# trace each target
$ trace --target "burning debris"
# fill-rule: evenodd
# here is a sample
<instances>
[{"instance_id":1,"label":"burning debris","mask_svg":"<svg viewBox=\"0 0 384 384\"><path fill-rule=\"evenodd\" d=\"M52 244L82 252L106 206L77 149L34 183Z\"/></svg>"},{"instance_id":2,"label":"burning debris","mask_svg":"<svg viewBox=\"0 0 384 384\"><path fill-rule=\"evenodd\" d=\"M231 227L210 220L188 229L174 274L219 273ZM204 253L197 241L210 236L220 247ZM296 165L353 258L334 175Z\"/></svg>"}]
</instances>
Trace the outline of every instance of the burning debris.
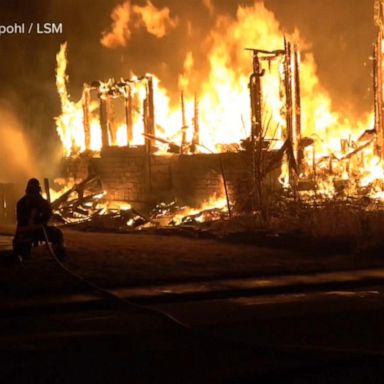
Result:
<instances>
[{"instance_id":1,"label":"burning debris","mask_svg":"<svg viewBox=\"0 0 384 384\"><path fill-rule=\"evenodd\" d=\"M190 214L181 218L181 224L193 224L205 222L210 222L220 220L222 220L228 217L228 215L225 209L226 208L221 208L213 207L215 208L206 209L196 213L192 214ZM173 219L171 223L177 223L177 219Z\"/></svg>"},{"instance_id":2,"label":"burning debris","mask_svg":"<svg viewBox=\"0 0 384 384\"><path fill-rule=\"evenodd\" d=\"M89 177L66 191L51 203L54 214L54 219L57 223L81 230L98 231L108 231L125 232L148 227L189 225L228 218L227 208L225 199L213 199L205 204L199 209L193 209L186 207L179 206L176 202L157 204L155 208L150 212L149 216L140 213L125 202L109 201L104 198L106 194L102 187L102 183L98 177Z\"/></svg>"},{"instance_id":3,"label":"burning debris","mask_svg":"<svg viewBox=\"0 0 384 384\"><path fill-rule=\"evenodd\" d=\"M56 213L55 218L63 223L78 222L86 220L94 214L102 211L104 208L100 206L104 193L101 187L101 183L99 179L95 177L91 177L72 187L55 200L52 204L52 210Z\"/></svg>"},{"instance_id":4,"label":"burning debris","mask_svg":"<svg viewBox=\"0 0 384 384\"><path fill-rule=\"evenodd\" d=\"M188 207L181 207L175 202L158 204L152 211L151 216L152 221L161 225L169 225L173 226L176 225L195 224L225 219L229 217L227 203L225 199L212 199L197 209L192 209Z\"/></svg>"},{"instance_id":5,"label":"burning debris","mask_svg":"<svg viewBox=\"0 0 384 384\"><path fill-rule=\"evenodd\" d=\"M96 229L101 230L106 229L118 231L124 231L146 223L148 220L131 208L129 204L122 202L109 202L105 200L105 196L100 179L96 177L91 177L75 185L60 196L52 203L52 207L54 214L54 220L62 224L66 224L81 229Z\"/></svg>"}]
</instances>

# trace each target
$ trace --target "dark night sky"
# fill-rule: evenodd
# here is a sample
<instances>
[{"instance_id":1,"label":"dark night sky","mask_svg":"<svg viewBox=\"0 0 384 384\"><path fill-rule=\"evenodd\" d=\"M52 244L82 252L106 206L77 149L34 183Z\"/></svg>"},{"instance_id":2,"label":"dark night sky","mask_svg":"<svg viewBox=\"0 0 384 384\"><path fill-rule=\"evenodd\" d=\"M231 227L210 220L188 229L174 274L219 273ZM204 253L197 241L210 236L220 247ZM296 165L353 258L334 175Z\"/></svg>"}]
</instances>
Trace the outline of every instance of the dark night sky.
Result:
<instances>
[{"instance_id":1,"label":"dark night sky","mask_svg":"<svg viewBox=\"0 0 384 384\"><path fill-rule=\"evenodd\" d=\"M0 35L0 99L7 99L21 119L28 135L37 142L44 137L44 151L48 143L57 142L53 119L59 112L59 101L55 87L55 56L62 42L69 41L69 71L71 95L77 100L83 82L101 78L125 76L132 69L135 73L154 72L153 68L159 68L159 63L164 62L168 64L159 75L176 88L178 72L182 65L186 50L184 30L181 26L164 39L159 40L143 32L125 48L109 50L101 46L99 41L101 32L109 29L111 23L110 14L115 5L121 2L114 0L0 0L0 24L11 24L17 22L50 22L63 23L64 33L57 35ZM371 94L368 89L371 83L369 58L375 33L373 22L373 0L265 0L266 7L273 11L284 29L291 32L296 26L306 41L311 43L318 67L318 72L322 83L332 96L335 110L349 107L363 113L370 109ZM211 26L212 20L199 0L152 0L156 6L169 6L171 14L190 19L200 29L202 37ZM219 11L234 14L238 4L252 4L254 1L212 0ZM143 1L134 0L135 4Z\"/></svg>"}]
</instances>

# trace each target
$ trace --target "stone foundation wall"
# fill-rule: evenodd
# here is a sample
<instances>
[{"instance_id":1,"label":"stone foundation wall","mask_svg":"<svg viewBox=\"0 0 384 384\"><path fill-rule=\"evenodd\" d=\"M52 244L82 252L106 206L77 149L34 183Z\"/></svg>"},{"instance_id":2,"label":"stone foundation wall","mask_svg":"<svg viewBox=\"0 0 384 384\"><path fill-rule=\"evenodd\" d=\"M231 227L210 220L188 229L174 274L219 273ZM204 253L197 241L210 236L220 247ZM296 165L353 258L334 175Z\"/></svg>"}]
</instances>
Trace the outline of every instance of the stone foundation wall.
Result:
<instances>
[{"instance_id":1,"label":"stone foundation wall","mask_svg":"<svg viewBox=\"0 0 384 384\"><path fill-rule=\"evenodd\" d=\"M223 172L226 180L231 203L250 195L251 188L250 167L250 157L245 153L201 154L191 155L153 155L149 158L145 154L143 147L131 148L112 148L106 149L102 152L100 158L93 158L88 160L89 171L99 176L107 193L107 197L112 200L118 200L130 202L133 206L139 208L152 206L159 202L170 202L176 199L179 203L193 207L197 207L214 196L219 197L224 195ZM279 170L271 173L267 181L269 188L276 189L280 187L277 181ZM76 171L78 175L84 168L83 162L79 162L82 168Z\"/></svg>"},{"instance_id":2,"label":"stone foundation wall","mask_svg":"<svg viewBox=\"0 0 384 384\"><path fill-rule=\"evenodd\" d=\"M95 174L101 177L104 188L108 193L107 198L114 200L128 201L132 203L138 203L145 200L144 196L147 188L146 181L145 158L143 150L128 150L125 148L109 148L101 153L101 157L91 160L91 167Z\"/></svg>"},{"instance_id":3,"label":"stone foundation wall","mask_svg":"<svg viewBox=\"0 0 384 384\"><path fill-rule=\"evenodd\" d=\"M74 158L64 158L61 163L61 168L60 177L66 178L70 177L76 180L82 180L86 178L90 172L90 157L86 154L82 154L78 157Z\"/></svg>"},{"instance_id":4,"label":"stone foundation wall","mask_svg":"<svg viewBox=\"0 0 384 384\"><path fill-rule=\"evenodd\" d=\"M243 186L247 185L247 175L248 171L246 166L247 158L243 153L226 153L224 154L212 154L180 155L172 161L171 168L174 189L177 199L190 206L199 206L202 202L207 201L213 196L224 196L224 187L223 172L225 177L231 202L236 198Z\"/></svg>"}]
</instances>

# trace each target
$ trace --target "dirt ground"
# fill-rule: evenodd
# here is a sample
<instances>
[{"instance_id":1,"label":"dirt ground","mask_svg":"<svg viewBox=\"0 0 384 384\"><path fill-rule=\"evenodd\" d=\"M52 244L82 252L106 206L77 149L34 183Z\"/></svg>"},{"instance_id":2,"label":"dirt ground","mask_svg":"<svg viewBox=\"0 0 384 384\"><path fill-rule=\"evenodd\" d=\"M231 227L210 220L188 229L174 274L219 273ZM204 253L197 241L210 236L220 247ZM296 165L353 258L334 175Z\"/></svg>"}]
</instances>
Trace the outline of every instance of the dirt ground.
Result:
<instances>
[{"instance_id":1,"label":"dirt ground","mask_svg":"<svg viewBox=\"0 0 384 384\"><path fill-rule=\"evenodd\" d=\"M384 266L381 256L366 256L354 254L335 255L274 249L238 243L232 243L211 239L203 239L169 235L139 234L90 233L64 230L66 245L70 259L65 264L72 270L103 287L150 285L234 277L253 277L280 274L309 273L323 271L343 270ZM13 265L0 264L0 290L6 298L73 292L83 288L80 283L60 269L53 261L45 247L34 248L32 258L21 264ZM14 228L2 226L0 230L1 234L11 234Z\"/></svg>"}]
</instances>

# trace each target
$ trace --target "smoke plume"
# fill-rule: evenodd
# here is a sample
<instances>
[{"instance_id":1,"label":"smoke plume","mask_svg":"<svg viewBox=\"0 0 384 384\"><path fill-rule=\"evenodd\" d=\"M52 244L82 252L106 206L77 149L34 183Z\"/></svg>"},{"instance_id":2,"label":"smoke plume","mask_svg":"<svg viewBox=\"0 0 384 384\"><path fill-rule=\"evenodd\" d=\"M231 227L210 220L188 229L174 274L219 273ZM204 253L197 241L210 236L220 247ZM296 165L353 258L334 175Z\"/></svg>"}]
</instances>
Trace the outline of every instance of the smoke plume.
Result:
<instances>
[{"instance_id":1,"label":"smoke plume","mask_svg":"<svg viewBox=\"0 0 384 384\"><path fill-rule=\"evenodd\" d=\"M25 179L36 176L34 173L37 168L35 160L30 146L25 137L22 125L15 114L7 103L0 101L0 161L1 165L0 172L0 182L21 181L25 181Z\"/></svg>"}]
</instances>

